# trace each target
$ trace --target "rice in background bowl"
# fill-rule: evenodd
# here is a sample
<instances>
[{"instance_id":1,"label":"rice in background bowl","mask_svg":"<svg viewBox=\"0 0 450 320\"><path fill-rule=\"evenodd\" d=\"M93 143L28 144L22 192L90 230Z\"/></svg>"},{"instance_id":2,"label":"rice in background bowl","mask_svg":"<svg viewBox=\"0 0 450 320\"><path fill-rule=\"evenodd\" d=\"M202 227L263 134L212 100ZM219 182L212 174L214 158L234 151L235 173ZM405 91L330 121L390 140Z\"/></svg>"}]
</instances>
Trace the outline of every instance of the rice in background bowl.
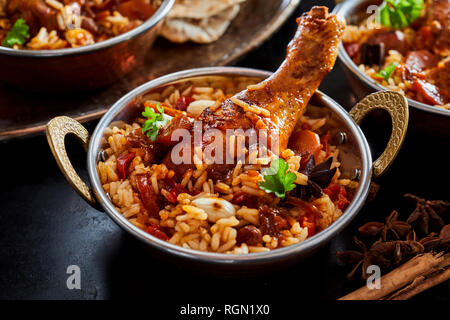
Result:
<instances>
[{"instance_id":1,"label":"rice in background bowl","mask_svg":"<svg viewBox=\"0 0 450 320\"><path fill-rule=\"evenodd\" d=\"M51 50L90 45L119 35L131 30L150 18L161 4L161 0L120 0L114 2L103 0L67 1L55 0L11 0L0 2L0 43L4 46L16 49ZM10 37L10 32L20 32L24 39Z\"/></svg>"},{"instance_id":2,"label":"rice in background bowl","mask_svg":"<svg viewBox=\"0 0 450 320\"><path fill-rule=\"evenodd\" d=\"M0 80L26 90L43 92L62 93L91 90L95 88L103 87L116 81L132 70L146 56L158 34L164 20L175 0L163 0L151 17L129 31L99 42L84 46L50 50L22 50L0 46ZM42 45L53 44L59 42L48 31L36 40L37 48Z\"/></svg>"},{"instance_id":3,"label":"rice in background bowl","mask_svg":"<svg viewBox=\"0 0 450 320\"><path fill-rule=\"evenodd\" d=\"M336 6L333 12L347 21L347 27L344 37L344 42L350 43L368 39L378 32L388 31L385 27L373 24L374 10L383 2L380 0L348 0ZM341 63L344 72L357 99L362 99L367 95L375 91L391 90L406 94L408 90L408 85L397 79L390 79L386 82L382 81L378 82L372 77L382 69L385 65L381 67L375 67L356 64L349 55L342 42L339 49L338 61ZM410 114L410 126L417 131L435 135L439 135L450 136L448 128L450 124L450 112L445 107L432 105L414 100L410 97L407 97L409 106L412 107ZM393 50L386 53L386 67L392 62L403 62L406 57ZM368 19L370 24L370 28L360 24ZM406 37L411 38L411 32L407 32ZM400 69L395 72L402 71Z\"/></svg>"}]
</instances>

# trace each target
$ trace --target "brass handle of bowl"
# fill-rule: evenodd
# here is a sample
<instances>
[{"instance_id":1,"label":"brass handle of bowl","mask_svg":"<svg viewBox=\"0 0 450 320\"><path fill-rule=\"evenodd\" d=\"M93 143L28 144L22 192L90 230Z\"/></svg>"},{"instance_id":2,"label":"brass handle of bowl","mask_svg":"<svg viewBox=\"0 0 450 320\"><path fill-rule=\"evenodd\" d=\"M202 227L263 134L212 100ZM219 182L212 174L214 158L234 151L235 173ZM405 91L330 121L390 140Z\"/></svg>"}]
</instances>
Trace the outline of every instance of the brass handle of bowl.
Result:
<instances>
[{"instance_id":1,"label":"brass handle of bowl","mask_svg":"<svg viewBox=\"0 0 450 320\"><path fill-rule=\"evenodd\" d=\"M83 127L78 121L66 116L60 116L52 119L46 126L46 134L49 145L59 167L68 181L81 197L93 207L98 209L98 206L92 191L78 175L72 165L68 157L65 146L65 138L67 134L73 134L80 140L85 151L87 152L89 143L90 136L86 128Z\"/></svg>"},{"instance_id":2,"label":"brass handle of bowl","mask_svg":"<svg viewBox=\"0 0 450 320\"><path fill-rule=\"evenodd\" d=\"M350 114L354 121L359 125L365 116L370 112L376 109L383 109L389 112L392 122L392 133L385 150L378 159L373 162L373 174L375 178L383 174L389 167L397 155L400 149L406 134L409 118L409 112L407 100L404 96L398 93L390 91L380 91L369 95L359 102L351 109Z\"/></svg>"}]
</instances>

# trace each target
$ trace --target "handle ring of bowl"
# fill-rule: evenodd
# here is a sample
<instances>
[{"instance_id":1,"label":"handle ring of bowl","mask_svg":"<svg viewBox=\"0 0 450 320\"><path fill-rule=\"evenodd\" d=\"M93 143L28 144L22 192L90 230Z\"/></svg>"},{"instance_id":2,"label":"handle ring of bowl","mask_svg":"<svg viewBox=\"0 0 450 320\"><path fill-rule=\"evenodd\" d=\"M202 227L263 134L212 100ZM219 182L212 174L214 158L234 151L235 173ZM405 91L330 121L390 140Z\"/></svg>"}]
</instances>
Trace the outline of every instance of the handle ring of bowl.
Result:
<instances>
[{"instance_id":1,"label":"handle ring of bowl","mask_svg":"<svg viewBox=\"0 0 450 320\"><path fill-rule=\"evenodd\" d=\"M408 125L409 117L409 110L407 100L404 96L396 92L390 91L380 91L369 95L359 102L348 112L358 126L364 118L372 111L378 109L386 110L390 115L392 123L392 133L385 149L378 159L373 162L373 176L376 178L382 175L390 166L397 155L401 147L405 137Z\"/></svg>"},{"instance_id":2,"label":"handle ring of bowl","mask_svg":"<svg viewBox=\"0 0 450 320\"><path fill-rule=\"evenodd\" d=\"M81 197L92 206L97 209L100 208L92 191L80 177L76 172L71 163L66 151L65 144L65 138L67 134L71 134L75 135L87 153L90 137L88 130L77 121L67 116L59 116L51 120L46 127L46 134L49 145L59 167L68 181Z\"/></svg>"}]
</instances>

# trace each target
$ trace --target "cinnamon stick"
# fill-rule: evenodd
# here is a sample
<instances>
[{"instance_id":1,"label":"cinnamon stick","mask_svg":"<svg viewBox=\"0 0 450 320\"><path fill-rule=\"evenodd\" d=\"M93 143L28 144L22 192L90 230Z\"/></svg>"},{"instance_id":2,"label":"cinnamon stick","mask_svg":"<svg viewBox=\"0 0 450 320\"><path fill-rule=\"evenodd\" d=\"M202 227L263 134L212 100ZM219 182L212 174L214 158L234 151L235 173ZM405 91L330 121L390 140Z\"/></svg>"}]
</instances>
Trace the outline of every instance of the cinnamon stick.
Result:
<instances>
[{"instance_id":1,"label":"cinnamon stick","mask_svg":"<svg viewBox=\"0 0 450 320\"><path fill-rule=\"evenodd\" d=\"M387 274L380 279L381 289L370 289L366 286L363 287L347 295L340 298L339 300L376 300L387 296L413 282L417 278L425 275L436 270L435 267L445 260L441 252L440 254L425 253L418 255L396 269Z\"/></svg>"},{"instance_id":2,"label":"cinnamon stick","mask_svg":"<svg viewBox=\"0 0 450 320\"><path fill-rule=\"evenodd\" d=\"M386 299L393 300L406 300L411 298L419 293L424 291L445 281L450 279L450 253L444 256L444 260L438 265L436 267L437 271L432 271L430 274L418 277L411 284L400 290L394 293Z\"/></svg>"},{"instance_id":3,"label":"cinnamon stick","mask_svg":"<svg viewBox=\"0 0 450 320\"><path fill-rule=\"evenodd\" d=\"M409 286L399 291L389 298L389 300L405 300L409 299L418 294L449 279L450 279L450 268L442 271L435 274L431 277L427 278L421 277L420 281L415 281Z\"/></svg>"}]
</instances>

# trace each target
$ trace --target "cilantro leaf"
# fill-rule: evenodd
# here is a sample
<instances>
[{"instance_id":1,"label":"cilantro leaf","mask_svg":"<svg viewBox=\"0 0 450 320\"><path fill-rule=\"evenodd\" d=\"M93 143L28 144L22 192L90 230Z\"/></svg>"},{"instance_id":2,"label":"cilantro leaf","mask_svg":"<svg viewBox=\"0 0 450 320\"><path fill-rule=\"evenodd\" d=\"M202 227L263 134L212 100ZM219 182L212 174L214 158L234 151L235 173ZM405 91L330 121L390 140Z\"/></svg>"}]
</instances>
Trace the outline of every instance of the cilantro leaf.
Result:
<instances>
[{"instance_id":1,"label":"cilantro leaf","mask_svg":"<svg viewBox=\"0 0 450 320\"><path fill-rule=\"evenodd\" d=\"M30 27L26 24L24 19L20 18L15 22L13 26L9 31L6 36L3 40L1 44L3 46L12 48L15 44L23 45L25 43L26 39L30 37L29 32L28 34L29 28Z\"/></svg>"},{"instance_id":2,"label":"cilantro leaf","mask_svg":"<svg viewBox=\"0 0 450 320\"><path fill-rule=\"evenodd\" d=\"M386 26L396 28L403 28L407 27L418 18L421 16L422 11L424 7L424 0L384 0L378 10L379 14L380 23Z\"/></svg>"},{"instance_id":3,"label":"cilantro leaf","mask_svg":"<svg viewBox=\"0 0 450 320\"><path fill-rule=\"evenodd\" d=\"M292 172L288 171L289 167L287 163L283 159L279 158L271 162L271 167L267 169L263 172L264 177L264 181L259 182L259 187L263 190L269 193L273 192L277 197L284 198L286 193L287 192L295 188L296 185L293 182L297 179L296 175Z\"/></svg>"},{"instance_id":4,"label":"cilantro leaf","mask_svg":"<svg viewBox=\"0 0 450 320\"><path fill-rule=\"evenodd\" d=\"M377 76L384 78L387 83L392 74L395 70L397 66L397 63L392 62L390 65L383 69L378 73L374 74Z\"/></svg>"},{"instance_id":5,"label":"cilantro leaf","mask_svg":"<svg viewBox=\"0 0 450 320\"><path fill-rule=\"evenodd\" d=\"M171 121L172 117L168 115L164 114L164 109L158 102L156 108L159 113L156 113L152 108L147 106L141 116L148 118L144 123L142 127L142 132L146 134L152 141L155 141L158 134L160 128L164 127L165 125Z\"/></svg>"}]
</instances>

